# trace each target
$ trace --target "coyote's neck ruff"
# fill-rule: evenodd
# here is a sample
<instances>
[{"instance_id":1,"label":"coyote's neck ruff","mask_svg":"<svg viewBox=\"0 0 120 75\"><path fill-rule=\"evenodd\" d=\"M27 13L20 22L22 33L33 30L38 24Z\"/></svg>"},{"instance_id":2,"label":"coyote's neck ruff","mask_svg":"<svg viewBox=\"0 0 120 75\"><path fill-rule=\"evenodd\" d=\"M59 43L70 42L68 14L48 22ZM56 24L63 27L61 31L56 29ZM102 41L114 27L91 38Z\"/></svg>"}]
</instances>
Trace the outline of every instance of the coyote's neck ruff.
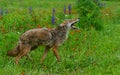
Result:
<instances>
[{"instance_id":1,"label":"coyote's neck ruff","mask_svg":"<svg viewBox=\"0 0 120 75\"><path fill-rule=\"evenodd\" d=\"M69 29L66 27L58 27L60 26L56 27L58 28L52 29L50 31L52 35L52 41L53 43L51 44L52 46L55 41L56 42L57 42L58 45L62 44L66 39L67 39L68 35L70 29Z\"/></svg>"},{"instance_id":2,"label":"coyote's neck ruff","mask_svg":"<svg viewBox=\"0 0 120 75\"><path fill-rule=\"evenodd\" d=\"M52 48L55 55L58 60L60 60L60 57L58 53L57 49L61 43L62 44L65 41L68 36L70 29L78 29L78 27L75 27L74 24L75 23L79 21L79 19L75 19L73 20L69 20L65 21L57 27L55 28L50 29L44 28L40 28L34 29L27 31L23 34L21 36L19 42L17 46L14 50L8 52L8 55L11 56L16 56L16 64L17 64L19 60L22 56L27 55L27 53L31 50L35 49L39 46L41 45L45 45L46 46L45 51L42 57L41 62L43 62L43 61L46 56L46 55L50 48Z\"/></svg>"}]
</instances>

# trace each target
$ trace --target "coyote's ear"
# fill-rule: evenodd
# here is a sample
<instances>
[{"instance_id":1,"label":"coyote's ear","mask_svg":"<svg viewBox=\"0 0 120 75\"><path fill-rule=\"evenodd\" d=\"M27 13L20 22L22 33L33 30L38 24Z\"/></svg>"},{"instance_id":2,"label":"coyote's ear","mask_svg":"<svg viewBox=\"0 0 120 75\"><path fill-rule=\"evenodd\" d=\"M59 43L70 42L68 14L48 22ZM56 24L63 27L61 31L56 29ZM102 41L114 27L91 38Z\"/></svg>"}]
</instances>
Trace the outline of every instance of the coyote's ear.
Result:
<instances>
[{"instance_id":1,"label":"coyote's ear","mask_svg":"<svg viewBox=\"0 0 120 75\"><path fill-rule=\"evenodd\" d=\"M61 28L62 26L63 25L58 25L58 28Z\"/></svg>"},{"instance_id":2,"label":"coyote's ear","mask_svg":"<svg viewBox=\"0 0 120 75\"><path fill-rule=\"evenodd\" d=\"M57 26L60 28L64 26L64 23L61 24Z\"/></svg>"},{"instance_id":3,"label":"coyote's ear","mask_svg":"<svg viewBox=\"0 0 120 75\"><path fill-rule=\"evenodd\" d=\"M71 22L67 21L67 25L68 24Z\"/></svg>"}]
</instances>

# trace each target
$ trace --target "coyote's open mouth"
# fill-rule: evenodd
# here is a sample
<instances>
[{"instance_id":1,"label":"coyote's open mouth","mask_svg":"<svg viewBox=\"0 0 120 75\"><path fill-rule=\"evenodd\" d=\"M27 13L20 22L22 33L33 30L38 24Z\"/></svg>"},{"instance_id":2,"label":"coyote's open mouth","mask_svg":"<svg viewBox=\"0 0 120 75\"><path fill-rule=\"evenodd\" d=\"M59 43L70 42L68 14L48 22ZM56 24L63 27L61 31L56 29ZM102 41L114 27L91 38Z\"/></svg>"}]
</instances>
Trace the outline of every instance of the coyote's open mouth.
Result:
<instances>
[{"instance_id":1,"label":"coyote's open mouth","mask_svg":"<svg viewBox=\"0 0 120 75\"><path fill-rule=\"evenodd\" d=\"M71 28L74 29L79 29L79 27L75 26L75 22L76 23L80 20L78 19L74 21L73 21L71 25Z\"/></svg>"}]
</instances>

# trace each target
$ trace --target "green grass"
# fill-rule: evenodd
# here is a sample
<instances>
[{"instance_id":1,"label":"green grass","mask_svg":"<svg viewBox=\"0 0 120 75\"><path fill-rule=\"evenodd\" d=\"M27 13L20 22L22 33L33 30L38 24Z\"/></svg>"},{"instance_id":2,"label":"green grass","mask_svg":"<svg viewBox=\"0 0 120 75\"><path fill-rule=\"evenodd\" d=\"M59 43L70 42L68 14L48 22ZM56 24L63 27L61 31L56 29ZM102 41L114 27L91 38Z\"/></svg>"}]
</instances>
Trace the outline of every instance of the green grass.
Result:
<instances>
[{"instance_id":1,"label":"green grass","mask_svg":"<svg viewBox=\"0 0 120 75\"><path fill-rule=\"evenodd\" d=\"M120 14L120 2L104 2L106 3L106 7L100 10L103 12L103 17L104 21L103 30L99 31L97 31L92 28L88 31L81 29L78 31L71 31L69 37L65 43L61 46L60 45L59 51L62 61L57 63L55 57L51 50L48 54L47 57L44 62L44 65L40 66L40 59L44 50L44 47L40 47L34 51L30 52L30 56L33 58L34 62L32 62L28 60L26 60L26 57L22 58L19 63L19 65L15 65L14 60L14 58L6 56L7 51L13 49L16 45L19 39L20 35L24 32L29 29L39 27L37 26L46 27L54 27L57 25L53 26L51 24L51 20L52 8L56 7L56 13L57 23L61 22L65 18L77 18L78 15L76 7L75 2L74 0L65 1L47 0L42 1L36 0L31 0L27 1L21 0L21 2L11 0L11 2L3 0L1 0L0 5L3 9L7 9L9 10L9 14L4 16L0 21L0 75L29 75L81 75L119 75L120 73L120 45L120 22L119 18ZM71 14L73 15L67 17L63 15L62 9L66 3L67 6L70 2L73 6L73 10L74 14ZM29 13L28 15L28 9L31 5L32 6L34 10L34 15L31 17ZM37 20L36 24L33 19ZM34 17L35 14L36 17Z\"/></svg>"}]
</instances>

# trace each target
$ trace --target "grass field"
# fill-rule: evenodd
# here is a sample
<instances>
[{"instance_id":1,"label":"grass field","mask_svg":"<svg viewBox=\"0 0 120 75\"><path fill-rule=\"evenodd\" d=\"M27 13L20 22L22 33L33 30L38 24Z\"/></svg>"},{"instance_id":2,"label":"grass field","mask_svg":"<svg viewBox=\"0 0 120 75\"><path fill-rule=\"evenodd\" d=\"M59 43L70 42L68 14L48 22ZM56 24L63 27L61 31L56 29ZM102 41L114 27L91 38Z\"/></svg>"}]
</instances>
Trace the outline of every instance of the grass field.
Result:
<instances>
[{"instance_id":1,"label":"grass field","mask_svg":"<svg viewBox=\"0 0 120 75\"><path fill-rule=\"evenodd\" d=\"M105 7L101 9L102 15L102 17L104 21L103 30L99 31L95 31L92 27L91 30L86 31L86 30L80 28L80 30L76 31L71 31L69 37L65 43L59 48L59 52L62 59L62 61L56 63L56 61L55 57L52 52L53 51L50 51L42 66L40 64L40 59L44 50L44 47L40 47L34 51L30 52L30 56L33 58L34 62L32 62L26 59L26 57L22 58L19 63L19 65L15 65L14 60L14 58L6 56L7 51L13 49L16 45L19 39L20 35L24 32L29 29L40 27L54 27L58 24L65 19L70 18L78 18L77 7L76 2L73 0L68 0L70 1L64 0L65 1L57 0L59 1L53 0L45 0L41 1L37 0L31 0L27 1L23 0L10 0L12 1L6 0L0 0L0 8L4 9L4 13L3 17L0 17L0 75L120 75L120 23L120 2L110 1L106 1L105 3ZM63 14L63 9L64 5L68 6L70 3L72 6L72 14L67 16ZM58 22L54 25L51 24L52 9L55 8L56 10L56 14L55 12L56 18L56 22ZM29 8L32 7L32 14L29 13Z\"/></svg>"}]
</instances>

